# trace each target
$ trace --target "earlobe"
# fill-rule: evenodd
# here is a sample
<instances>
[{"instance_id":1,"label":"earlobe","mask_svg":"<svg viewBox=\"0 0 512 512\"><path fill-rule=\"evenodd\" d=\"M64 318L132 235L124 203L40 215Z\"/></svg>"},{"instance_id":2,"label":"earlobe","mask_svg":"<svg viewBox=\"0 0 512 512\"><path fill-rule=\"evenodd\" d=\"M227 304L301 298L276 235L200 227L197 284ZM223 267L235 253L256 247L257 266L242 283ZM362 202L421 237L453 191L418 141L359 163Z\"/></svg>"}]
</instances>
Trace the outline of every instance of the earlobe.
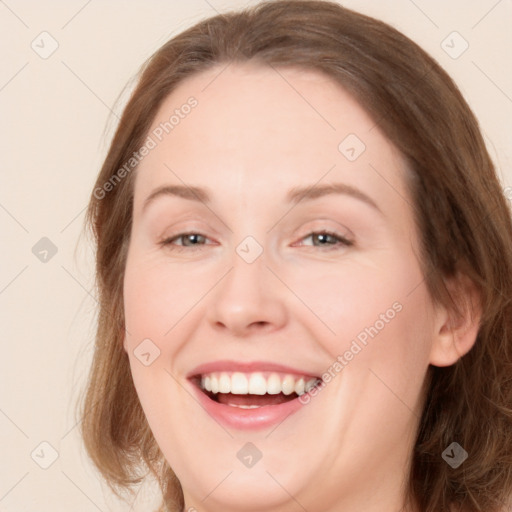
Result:
<instances>
[{"instance_id":1,"label":"earlobe","mask_svg":"<svg viewBox=\"0 0 512 512\"><path fill-rule=\"evenodd\" d=\"M480 296L473 282L466 276L460 276L451 280L446 283L451 295L459 308L459 312L443 306L438 309L436 315L436 323L430 357L430 364L441 367L453 365L462 357L469 352L474 345L478 335L482 313Z\"/></svg>"}]
</instances>

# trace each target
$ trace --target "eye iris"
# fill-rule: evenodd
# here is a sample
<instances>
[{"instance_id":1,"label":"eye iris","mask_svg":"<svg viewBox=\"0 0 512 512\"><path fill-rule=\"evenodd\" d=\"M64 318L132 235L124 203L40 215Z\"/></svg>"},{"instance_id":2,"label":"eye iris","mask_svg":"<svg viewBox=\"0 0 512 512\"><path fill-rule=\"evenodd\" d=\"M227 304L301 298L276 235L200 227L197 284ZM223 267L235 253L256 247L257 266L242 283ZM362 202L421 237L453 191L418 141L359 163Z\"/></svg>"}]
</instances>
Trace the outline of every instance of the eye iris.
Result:
<instances>
[{"instance_id":1,"label":"eye iris","mask_svg":"<svg viewBox=\"0 0 512 512\"><path fill-rule=\"evenodd\" d=\"M334 234L326 232L315 232L317 233L312 233L306 238L310 238L313 242L313 246L336 246L341 244L344 245L351 245L351 243ZM172 244L184 247L191 247L205 244L206 239L203 235L196 233L185 233L163 242L166 244ZM179 241L182 243L175 243Z\"/></svg>"},{"instance_id":2,"label":"eye iris","mask_svg":"<svg viewBox=\"0 0 512 512\"><path fill-rule=\"evenodd\" d=\"M197 245L198 239L203 237L202 236L202 235L192 233L192 234L183 235L183 241L186 242L182 245L187 245L186 241L191 242L193 242L189 245Z\"/></svg>"},{"instance_id":3,"label":"eye iris","mask_svg":"<svg viewBox=\"0 0 512 512\"><path fill-rule=\"evenodd\" d=\"M328 242L328 237L334 238L330 235L326 233L320 233L315 235L317 239L321 242ZM321 243L321 245L331 245L328 243Z\"/></svg>"}]
</instances>

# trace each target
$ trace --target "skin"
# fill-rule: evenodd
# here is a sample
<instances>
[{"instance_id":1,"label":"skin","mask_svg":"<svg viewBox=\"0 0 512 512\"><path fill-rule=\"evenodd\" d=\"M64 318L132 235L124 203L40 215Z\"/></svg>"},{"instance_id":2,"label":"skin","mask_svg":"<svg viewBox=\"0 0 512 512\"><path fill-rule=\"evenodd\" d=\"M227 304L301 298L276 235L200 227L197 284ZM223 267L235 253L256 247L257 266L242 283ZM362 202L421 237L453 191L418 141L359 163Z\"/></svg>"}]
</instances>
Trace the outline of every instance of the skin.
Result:
<instances>
[{"instance_id":1,"label":"skin","mask_svg":"<svg viewBox=\"0 0 512 512\"><path fill-rule=\"evenodd\" d=\"M150 133L193 95L199 103L142 161L137 169L134 192L134 215L124 283L124 303L128 335L124 341L136 389L156 441L181 482L187 506L201 511L342 512L398 512L404 504L404 487L422 404L422 387L429 364L450 365L472 347L478 326L466 318L454 323L446 309L433 304L425 286L418 257L419 237L413 221L411 202L405 184L407 164L362 108L331 79L312 72L237 64L215 68L187 79L165 100L154 121ZM220 359L276 361L321 375L350 348L352 341L397 302L402 308L307 405L274 428L251 432L220 426L199 404L185 375L200 364ZM292 187L344 183L360 190L374 201L379 210L348 194L332 194L290 205L285 197ZM162 194L143 209L146 198L161 185L182 185L207 187L212 197L210 204ZM354 162L349 161L337 147L348 134L356 134L367 148ZM160 356L146 367L134 356L134 349L147 337L160 349ZM236 253L236 247L249 235L263 248L263 253L250 265ZM235 455L249 441L263 453L261 461L247 469ZM326 229L354 242L350 246L310 234ZM161 241L189 231L205 236L197 239L179 238L164 246Z\"/></svg>"}]
</instances>

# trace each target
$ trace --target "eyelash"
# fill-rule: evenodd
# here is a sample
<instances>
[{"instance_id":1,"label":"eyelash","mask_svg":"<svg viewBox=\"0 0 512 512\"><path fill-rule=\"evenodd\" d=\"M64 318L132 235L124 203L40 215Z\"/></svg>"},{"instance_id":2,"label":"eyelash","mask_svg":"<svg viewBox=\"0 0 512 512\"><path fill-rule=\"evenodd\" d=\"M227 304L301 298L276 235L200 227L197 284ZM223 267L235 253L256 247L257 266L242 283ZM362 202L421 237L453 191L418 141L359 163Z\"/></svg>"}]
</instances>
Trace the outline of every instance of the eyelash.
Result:
<instances>
[{"instance_id":1,"label":"eyelash","mask_svg":"<svg viewBox=\"0 0 512 512\"><path fill-rule=\"evenodd\" d=\"M310 233L300 240L304 240L313 236L321 235L335 238L338 243L334 244L325 244L326 251L335 250L340 247L349 247L353 245L353 242L334 232L323 230L321 231L315 231ZM167 247L173 246L172 250L184 250L187 248L193 250L199 250L193 246L195 245L199 246L205 244L193 244L192 246L176 245L173 244L174 241L188 236L195 235L207 239L207 237L197 232L187 232L185 233L181 233L165 239L160 242L160 245ZM310 246L313 247L322 247L320 246Z\"/></svg>"}]
</instances>

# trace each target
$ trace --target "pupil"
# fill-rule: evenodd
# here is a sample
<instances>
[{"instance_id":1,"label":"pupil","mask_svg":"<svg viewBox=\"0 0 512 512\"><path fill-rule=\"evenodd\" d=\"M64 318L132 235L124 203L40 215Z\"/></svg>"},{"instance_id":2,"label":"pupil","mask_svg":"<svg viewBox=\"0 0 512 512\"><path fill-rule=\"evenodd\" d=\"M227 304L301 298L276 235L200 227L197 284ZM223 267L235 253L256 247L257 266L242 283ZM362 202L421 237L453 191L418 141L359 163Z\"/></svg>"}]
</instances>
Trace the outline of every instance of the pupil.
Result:
<instances>
[{"instance_id":1,"label":"pupil","mask_svg":"<svg viewBox=\"0 0 512 512\"><path fill-rule=\"evenodd\" d=\"M194 234L189 234L187 238L189 242L193 243L192 244L192 245L196 244L198 235Z\"/></svg>"}]
</instances>

